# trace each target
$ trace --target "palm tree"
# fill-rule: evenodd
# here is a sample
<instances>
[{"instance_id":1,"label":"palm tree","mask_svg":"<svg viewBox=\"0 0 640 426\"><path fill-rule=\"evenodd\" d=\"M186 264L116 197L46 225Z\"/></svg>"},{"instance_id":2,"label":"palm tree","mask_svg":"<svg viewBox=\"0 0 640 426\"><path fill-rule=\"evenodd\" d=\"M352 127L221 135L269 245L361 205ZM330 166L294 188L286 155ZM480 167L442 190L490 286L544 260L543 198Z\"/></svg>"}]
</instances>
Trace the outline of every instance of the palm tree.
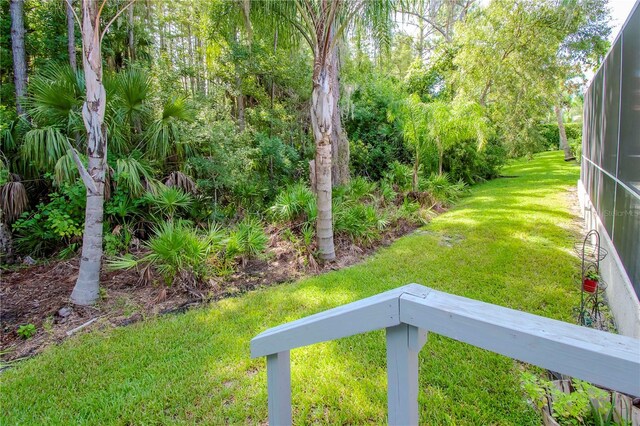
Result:
<instances>
[{"instance_id":1,"label":"palm tree","mask_svg":"<svg viewBox=\"0 0 640 426\"><path fill-rule=\"evenodd\" d=\"M489 128L486 119L483 114L482 108L478 103L455 101L451 103L442 101L435 101L426 106L427 120L429 121L428 132L428 137L435 142L438 153L438 171L441 176L443 173L443 158L444 150L457 143L465 140L476 139L480 149L484 144Z\"/></svg>"},{"instance_id":2,"label":"palm tree","mask_svg":"<svg viewBox=\"0 0 640 426\"><path fill-rule=\"evenodd\" d=\"M335 259L332 217L332 163L335 157L339 159L341 155L340 149L333 153L338 142L332 133L335 125L339 95L338 80L338 68L336 48L338 42L351 25L357 24L371 30L372 36L383 42L388 40L390 32L394 8L393 0L293 0L289 1L273 0L243 1L243 9L247 15L251 14L252 18L250 25L261 25L267 23L270 31L276 26L281 36L298 36L305 40L313 54L311 120L316 147L315 162L313 168L318 210L317 223L317 237L320 258L327 261Z\"/></svg>"}]
</instances>

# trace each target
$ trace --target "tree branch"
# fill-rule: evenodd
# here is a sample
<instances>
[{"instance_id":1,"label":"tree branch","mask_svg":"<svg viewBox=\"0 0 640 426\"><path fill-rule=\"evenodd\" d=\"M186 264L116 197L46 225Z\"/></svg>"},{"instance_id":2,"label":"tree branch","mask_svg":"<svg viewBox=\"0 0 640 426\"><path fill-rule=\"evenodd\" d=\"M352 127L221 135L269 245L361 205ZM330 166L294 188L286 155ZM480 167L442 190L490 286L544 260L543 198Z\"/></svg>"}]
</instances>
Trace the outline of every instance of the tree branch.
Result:
<instances>
[{"instance_id":1,"label":"tree branch","mask_svg":"<svg viewBox=\"0 0 640 426\"><path fill-rule=\"evenodd\" d=\"M73 160L77 167L80 175L85 186L88 191L94 194L98 193L95 183L81 160L75 148L71 145L69 141L65 137L65 141L68 147L71 152Z\"/></svg>"},{"instance_id":2,"label":"tree branch","mask_svg":"<svg viewBox=\"0 0 640 426\"><path fill-rule=\"evenodd\" d=\"M449 41L449 37L443 28L434 21L416 12L414 12L407 10L407 11L402 12L407 14L408 15L413 16L424 21L441 34L445 39L445 40Z\"/></svg>"},{"instance_id":3,"label":"tree branch","mask_svg":"<svg viewBox=\"0 0 640 426\"><path fill-rule=\"evenodd\" d=\"M129 7L136 1L134 0L130 0L130 2L117 12L111 20L107 23L100 36L100 40L101 42L106 33L109 28L118 17Z\"/></svg>"}]
</instances>

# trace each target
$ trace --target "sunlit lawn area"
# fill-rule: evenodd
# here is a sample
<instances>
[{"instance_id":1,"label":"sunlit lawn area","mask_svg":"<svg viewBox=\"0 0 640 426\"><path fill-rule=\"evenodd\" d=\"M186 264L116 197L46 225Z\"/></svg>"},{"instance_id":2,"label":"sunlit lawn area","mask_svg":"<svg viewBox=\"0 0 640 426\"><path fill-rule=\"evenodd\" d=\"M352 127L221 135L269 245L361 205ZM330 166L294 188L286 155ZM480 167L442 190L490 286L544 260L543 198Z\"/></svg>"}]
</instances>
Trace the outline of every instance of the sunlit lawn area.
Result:
<instances>
[{"instance_id":1,"label":"sunlit lawn area","mask_svg":"<svg viewBox=\"0 0 640 426\"><path fill-rule=\"evenodd\" d=\"M249 340L264 329L412 282L492 303L568 321L579 297L575 276L579 264L571 252L574 239L567 189L578 180L578 166L563 162L561 152L539 154L533 161L519 161L505 168L502 174L511 176L476 186L454 209L434 219L428 226L382 250L363 264L297 282L264 289L175 316L167 316L126 327L83 334L1 374L2 424L185 424L264 423L267 417L266 371L264 359L249 359ZM537 413L528 406L519 385L519 366L512 360L432 334L420 355L420 400L422 424L482 425L487 424L531 425L540 423ZM385 335L381 331L292 351L292 380L295 423L385 423L386 417Z\"/></svg>"}]
</instances>

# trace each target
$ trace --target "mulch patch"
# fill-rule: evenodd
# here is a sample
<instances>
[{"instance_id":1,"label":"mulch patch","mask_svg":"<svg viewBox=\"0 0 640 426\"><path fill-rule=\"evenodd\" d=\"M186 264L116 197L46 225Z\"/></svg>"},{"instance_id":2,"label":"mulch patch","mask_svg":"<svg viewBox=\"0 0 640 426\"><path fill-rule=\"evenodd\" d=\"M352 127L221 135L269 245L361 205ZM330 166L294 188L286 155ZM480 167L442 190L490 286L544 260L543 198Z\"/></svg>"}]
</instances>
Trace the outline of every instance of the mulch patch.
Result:
<instances>
[{"instance_id":1,"label":"mulch patch","mask_svg":"<svg viewBox=\"0 0 640 426\"><path fill-rule=\"evenodd\" d=\"M374 244L359 246L344 238L336 238L337 261L320 266L311 256L298 252L292 243L280 238L274 229L266 258L249 260L230 276L213 278L199 286L196 290L165 286L161 284L143 285L137 270L103 272L101 276L101 298L95 306L85 307L71 304L69 298L78 275L79 259L52 261L34 266L22 266L0 271L0 357L6 361L21 359L33 356L52 344L56 344L81 331L126 326L156 315L180 313L198 305L228 297L232 297L260 287L269 286L332 270L340 269L358 262L381 246L387 246L396 239L415 230L417 226L405 221L400 221L386 231L381 239ZM17 334L18 326L32 324L36 326L37 332L32 338L24 339Z\"/></svg>"}]
</instances>

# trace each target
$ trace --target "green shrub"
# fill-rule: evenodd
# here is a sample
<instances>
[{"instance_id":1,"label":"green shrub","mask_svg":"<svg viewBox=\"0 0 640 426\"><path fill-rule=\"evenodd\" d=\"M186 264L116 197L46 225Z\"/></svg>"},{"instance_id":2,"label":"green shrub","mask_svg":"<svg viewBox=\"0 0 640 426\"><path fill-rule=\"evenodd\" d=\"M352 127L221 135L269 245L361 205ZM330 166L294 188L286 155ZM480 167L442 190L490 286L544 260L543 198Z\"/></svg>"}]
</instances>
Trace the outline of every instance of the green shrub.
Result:
<instances>
[{"instance_id":1,"label":"green shrub","mask_svg":"<svg viewBox=\"0 0 640 426\"><path fill-rule=\"evenodd\" d=\"M444 159L443 164L444 168L449 174L454 182L461 179L470 184L480 181L494 178L498 176L500 168L505 163L507 156L504 146L497 139L493 138L488 140L484 147L479 149L476 140L466 140L449 147L444 151Z\"/></svg>"},{"instance_id":2,"label":"green shrub","mask_svg":"<svg viewBox=\"0 0 640 426\"><path fill-rule=\"evenodd\" d=\"M557 123L546 123L538 126L538 131L541 138L541 141L536 151L559 150L559 131ZM566 136L568 140L573 139L582 139L582 123L564 123Z\"/></svg>"},{"instance_id":3,"label":"green shrub","mask_svg":"<svg viewBox=\"0 0 640 426\"><path fill-rule=\"evenodd\" d=\"M238 224L229 237L226 248L226 258L231 259L240 258L244 264L248 258L255 257L262 253L266 248L269 240L262 226L261 222L257 219L252 217L248 217Z\"/></svg>"},{"instance_id":4,"label":"green shrub","mask_svg":"<svg viewBox=\"0 0 640 426\"><path fill-rule=\"evenodd\" d=\"M110 269L128 269L139 266L152 268L160 274L167 285L185 281L200 280L206 275L207 258L211 254L214 247L210 242L210 237L200 237L194 228L186 222L178 220L162 222L154 228L153 235L143 246L150 252L138 260L131 257L121 257L107 262Z\"/></svg>"},{"instance_id":5,"label":"green shrub","mask_svg":"<svg viewBox=\"0 0 640 426\"><path fill-rule=\"evenodd\" d=\"M462 196L467 190L467 184L462 180L455 182L452 181L448 173L444 173L442 174L433 174L427 179L420 179L420 189L429 192L432 197L435 201L446 205L450 204Z\"/></svg>"},{"instance_id":6,"label":"green shrub","mask_svg":"<svg viewBox=\"0 0 640 426\"><path fill-rule=\"evenodd\" d=\"M568 143L575 157L578 162L581 162L582 150L582 140L580 139L569 139Z\"/></svg>"},{"instance_id":7,"label":"green shrub","mask_svg":"<svg viewBox=\"0 0 640 426\"><path fill-rule=\"evenodd\" d=\"M354 241L360 243L371 243L379 238L380 232L388 226L389 222L388 217L378 212L374 206L357 203L340 202L334 204L334 229L336 233L342 233L348 236Z\"/></svg>"},{"instance_id":8,"label":"green shrub","mask_svg":"<svg viewBox=\"0 0 640 426\"><path fill-rule=\"evenodd\" d=\"M343 110L351 112L345 117L344 126L350 142L350 162L355 175L366 176L375 181L379 180L394 161L411 162L411 155L404 142L399 123L395 121L388 121L388 115L389 107L405 96L398 82L381 75L376 75L369 78L359 85L350 97L343 96L343 101L348 103Z\"/></svg>"},{"instance_id":9,"label":"green shrub","mask_svg":"<svg viewBox=\"0 0 640 426\"><path fill-rule=\"evenodd\" d=\"M153 193L147 193L144 197L149 206L152 213L160 216L162 219L172 221L176 214L189 208L193 202L193 197L187 193L178 188L173 187L169 187L162 185L155 194Z\"/></svg>"},{"instance_id":10,"label":"green shrub","mask_svg":"<svg viewBox=\"0 0 640 426\"><path fill-rule=\"evenodd\" d=\"M302 183L297 183L288 187L276 196L274 204L270 207L268 213L276 222L283 223L287 222L291 223L298 222L314 222L317 214L315 194L307 186Z\"/></svg>"},{"instance_id":11,"label":"green shrub","mask_svg":"<svg viewBox=\"0 0 640 426\"><path fill-rule=\"evenodd\" d=\"M399 191L409 191L412 187L413 171L411 167L405 164L403 164L397 161L390 164L388 171L384 173L384 179L392 184L396 186Z\"/></svg>"},{"instance_id":12,"label":"green shrub","mask_svg":"<svg viewBox=\"0 0 640 426\"><path fill-rule=\"evenodd\" d=\"M38 204L35 211L26 212L12 225L15 233L15 245L18 252L26 255L37 256L49 255L70 244L75 240L79 240L83 233L86 193L84 186L77 181L74 185L65 185L60 187L57 192L49 193L49 202Z\"/></svg>"},{"instance_id":13,"label":"green shrub","mask_svg":"<svg viewBox=\"0 0 640 426\"><path fill-rule=\"evenodd\" d=\"M333 188L333 193L332 195L333 199L349 202L364 202L374 200L376 191L378 186L376 182L371 182L367 179L360 176L355 176L348 184L338 186Z\"/></svg>"}]
</instances>

